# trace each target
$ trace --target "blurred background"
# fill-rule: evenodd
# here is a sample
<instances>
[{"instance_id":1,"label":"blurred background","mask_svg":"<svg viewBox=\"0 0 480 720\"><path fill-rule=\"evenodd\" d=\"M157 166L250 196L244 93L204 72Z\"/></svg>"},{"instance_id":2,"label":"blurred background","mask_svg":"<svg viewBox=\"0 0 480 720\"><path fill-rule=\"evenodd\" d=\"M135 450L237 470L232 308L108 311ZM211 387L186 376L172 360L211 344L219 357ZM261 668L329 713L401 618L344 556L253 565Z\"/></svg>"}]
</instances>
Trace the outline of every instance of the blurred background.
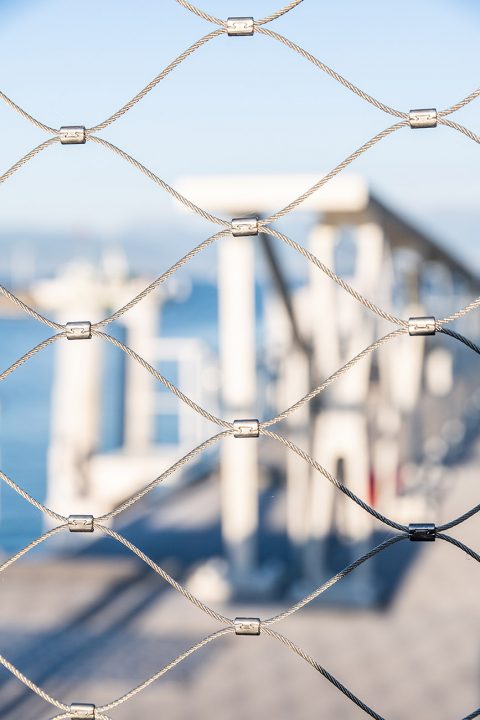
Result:
<instances>
[{"instance_id":1,"label":"blurred background","mask_svg":"<svg viewBox=\"0 0 480 720\"><path fill-rule=\"evenodd\" d=\"M205 209L224 217L271 214L298 196L354 150L394 121L269 37L216 38L189 58L125 116L100 133ZM394 326L372 314L282 240L263 235L256 238L222 238L188 263L107 331L131 347L199 405L222 418L274 418ZM110 523L201 599L227 615L271 616L287 607L392 533L335 490L321 474L273 439L217 442ZM480 181L475 145L462 135L442 126L433 131L400 130L368 151L337 178L273 227L312 252L362 294L396 316L449 315L480 294L480 259L477 253ZM293 441L368 503L397 522L446 522L474 506L480 401L476 355L451 338L394 338L273 430ZM52 146L3 184L0 193L0 283L57 322L105 318L218 228L181 206L135 169L102 147L90 143L77 147ZM37 499L62 514L109 512L218 430L112 345L95 338L87 343L53 343L0 383L0 469ZM278 627L381 715L401 719L415 712L439 720L463 717L480 705L478 581L474 562L445 543L417 547L403 542L381 554ZM63 702L105 703L121 695L218 627L112 539L64 533L49 541L1 574L0 652L36 683ZM24 109L50 126L98 124L133 96L186 47L214 28L173 2L0 0L1 90ZM397 109L450 106L477 87L480 7L472 0L306 2L271 25L376 98ZM118 720L167 711L170 717L276 718L361 718L365 714L287 649L263 637L213 642L111 715ZM0 554L5 560L51 526L41 514L3 483L0 489ZM52 333L3 298L0 302L1 371ZM5 104L0 104L0 173L47 137ZM2 669L0 673L0 716L6 720L50 718L53 710ZM276 0L202 0L202 9L219 17L269 14L280 7ZM477 100L451 118L474 130L480 127L480 105ZM478 314L473 312L451 327L476 341L480 333ZM478 550L475 517L451 533Z\"/></svg>"}]
</instances>

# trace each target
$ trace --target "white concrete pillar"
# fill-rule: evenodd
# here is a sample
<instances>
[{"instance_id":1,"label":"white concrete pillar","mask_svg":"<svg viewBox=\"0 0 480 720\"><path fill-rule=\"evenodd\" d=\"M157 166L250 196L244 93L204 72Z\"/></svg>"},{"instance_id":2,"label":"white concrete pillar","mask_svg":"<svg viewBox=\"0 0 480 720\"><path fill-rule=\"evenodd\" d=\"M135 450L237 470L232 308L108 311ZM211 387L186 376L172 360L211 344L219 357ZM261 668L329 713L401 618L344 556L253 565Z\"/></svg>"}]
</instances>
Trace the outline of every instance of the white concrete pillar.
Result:
<instances>
[{"instance_id":1,"label":"white concrete pillar","mask_svg":"<svg viewBox=\"0 0 480 720\"><path fill-rule=\"evenodd\" d=\"M344 473L342 482L357 495L368 502L370 498L370 470L372 463L368 438L365 405L368 396L371 361L371 356L359 362L322 394L322 408L314 423L313 454L320 464L335 475L341 461ZM363 307L316 267L310 269L311 305L314 319L313 326L314 363L318 382L324 380L372 342L375 334L376 319L365 315ZM368 537L372 528L371 518L316 471L312 473L312 497L310 509L310 532L318 553L313 548L313 565L322 563L326 537L335 526L346 539L362 544ZM374 223L365 223L355 228L356 250L355 272L347 281L355 288L370 298L376 293L383 265L384 237L381 228ZM319 225L312 231L310 249L328 268L335 269L335 250L339 229L333 226Z\"/></svg>"},{"instance_id":2,"label":"white concrete pillar","mask_svg":"<svg viewBox=\"0 0 480 720\"><path fill-rule=\"evenodd\" d=\"M55 381L52 402L51 436L48 462L49 468L48 505L64 515L84 511L83 503L87 503L90 495L88 468L89 459L98 447L99 440L102 358L101 340L93 339L89 341L59 341L55 361ZM74 313L69 317L80 317Z\"/></svg>"},{"instance_id":3,"label":"white concrete pillar","mask_svg":"<svg viewBox=\"0 0 480 720\"><path fill-rule=\"evenodd\" d=\"M420 395L422 382L426 338L421 336L412 337L407 334L396 339L384 348L379 357L379 364L382 380L385 384L391 403L403 414L410 413L416 406ZM419 305L411 305L406 307L403 316L407 317L422 316L427 311Z\"/></svg>"},{"instance_id":4,"label":"white concrete pillar","mask_svg":"<svg viewBox=\"0 0 480 720\"><path fill-rule=\"evenodd\" d=\"M153 421L155 402L154 384L158 382L137 362L127 357L126 368L124 429L125 447L129 452L144 452L150 448L153 438ZM157 328L159 312L159 304L155 294L151 293L127 313L123 318L127 331L126 343L140 356L152 363L154 343L158 333Z\"/></svg>"},{"instance_id":5,"label":"white concrete pillar","mask_svg":"<svg viewBox=\"0 0 480 720\"><path fill-rule=\"evenodd\" d=\"M334 372L339 367L341 362L338 338L338 318L336 314L336 296L337 288L334 282L319 269L310 263L308 267L310 280L311 296L312 328L312 339L315 373L317 377L325 378ZM338 229L334 226L319 224L313 230L310 237L310 250L322 262L330 268L334 268L334 252L338 237Z\"/></svg>"},{"instance_id":6,"label":"white concrete pillar","mask_svg":"<svg viewBox=\"0 0 480 720\"><path fill-rule=\"evenodd\" d=\"M294 552L298 557L308 538L309 527L306 521L309 513L310 493L310 469L308 464L294 452L286 451L287 506L287 534ZM310 363L305 354L298 349L291 349L284 358L283 377L282 407L287 407L299 398L304 396L310 391ZM307 404L292 414L288 420L288 437L298 446L310 452L310 442L311 434L309 421L310 417L310 408Z\"/></svg>"},{"instance_id":7,"label":"white concrete pillar","mask_svg":"<svg viewBox=\"0 0 480 720\"><path fill-rule=\"evenodd\" d=\"M55 345L55 380L52 396L51 435L49 451L47 505L64 514L77 513L95 513L97 508L102 513L105 509L104 502L95 485L90 483L90 460L98 448L100 432L104 341L94 337L88 340L59 340ZM61 323L86 320L94 323L106 316L106 307L119 307L146 285L143 280L129 281L121 273L111 274L87 263L75 262L65 268L56 279L37 282L32 291L38 305L49 313L53 312ZM153 310L147 299L138 315L141 322L144 314L150 317ZM127 315L131 323L136 308ZM136 349L141 355L143 348L140 341ZM142 376L149 377L145 370L141 369ZM137 341L131 336L132 344Z\"/></svg>"},{"instance_id":8,"label":"white concrete pillar","mask_svg":"<svg viewBox=\"0 0 480 720\"><path fill-rule=\"evenodd\" d=\"M344 476L342 481L352 492L369 503L369 483L370 461L368 448L366 418L355 410L340 409L336 410L330 409L319 415L316 419L315 425L314 456L324 468L336 476L339 461L343 462ZM359 542L367 539L371 531L371 517L354 502L343 494L326 478L316 470L312 490L311 515L311 533L314 540L323 541L331 531L334 523L341 536L349 541Z\"/></svg>"},{"instance_id":9,"label":"white concrete pillar","mask_svg":"<svg viewBox=\"0 0 480 720\"><path fill-rule=\"evenodd\" d=\"M221 383L225 413L231 420L255 417L256 394L255 291L254 245L250 237L226 237L218 248L219 324ZM256 536L258 525L258 440L253 438L228 438L221 445L222 533L233 581L243 582L255 568L257 556Z\"/></svg>"},{"instance_id":10,"label":"white concrete pillar","mask_svg":"<svg viewBox=\"0 0 480 720\"><path fill-rule=\"evenodd\" d=\"M55 344L55 380L52 397L51 435L48 459L48 482L47 505L63 514L93 512L89 483L88 466L89 459L98 447L100 430L102 363L102 341L93 337L89 340L71 341L62 338ZM57 279L40 284L36 291L38 298L50 309L55 309L61 322L88 320L93 323L101 317L101 305L94 269L80 265L69 268Z\"/></svg>"}]
</instances>

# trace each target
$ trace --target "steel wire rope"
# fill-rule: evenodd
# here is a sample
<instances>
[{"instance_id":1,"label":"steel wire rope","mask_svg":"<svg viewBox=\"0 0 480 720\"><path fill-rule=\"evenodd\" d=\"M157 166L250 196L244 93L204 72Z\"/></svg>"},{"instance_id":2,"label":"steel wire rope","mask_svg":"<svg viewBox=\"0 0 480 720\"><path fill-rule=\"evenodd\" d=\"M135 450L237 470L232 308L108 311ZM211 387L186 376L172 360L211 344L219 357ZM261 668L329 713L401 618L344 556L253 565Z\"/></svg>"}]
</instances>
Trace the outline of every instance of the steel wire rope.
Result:
<instances>
[{"instance_id":1,"label":"steel wire rope","mask_svg":"<svg viewBox=\"0 0 480 720\"><path fill-rule=\"evenodd\" d=\"M65 333L60 333L46 339L30 350L17 360L0 374L0 382L20 367L36 354L59 339L65 336Z\"/></svg>"},{"instance_id":2,"label":"steel wire rope","mask_svg":"<svg viewBox=\"0 0 480 720\"><path fill-rule=\"evenodd\" d=\"M31 150L15 163L0 176L0 185L16 173L21 168L31 160L42 152L47 148L52 145L60 142L59 137L52 137L37 146Z\"/></svg>"},{"instance_id":3,"label":"steel wire rope","mask_svg":"<svg viewBox=\"0 0 480 720\"><path fill-rule=\"evenodd\" d=\"M276 615L262 621L262 628L281 622L311 603L321 595L364 563L393 545L401 541L409 539L406 532L405 534L393 536L385 540L340 571L317 588L286 610Z\"/></svg>"},{"instance_id":4,"label":"steel wire rope","mask_svg":"<svg viewBox=\"0 0 480 720\"><path fill-rule=\"evenodd\" d=\"M204 11L186 0L176 0L177 3L192 13L207 21L220 26L226 29L227 25L226 20L218 18ZM269 15L258 20L254 21L256 27L262 26L275 20L286 14L298 6L304 0L293 0L285 6Z\"/></svg>"},{"instance_id":5,"label":"steel wire rope","mask_svg":"<svg viewBox=\"0 0 480 720\"><path fill-rule=\"evenodd\" d=\"M314 388L288 408L283 411L272 418L261 422L260 427L261 431L265 431L270 427L288 418L297 410L312 400L327 388L335 381L340 378L359 362L377 349L391 340L397 337L408 334L407 330L402 328L391 332L372 343L351 359L347 363L337 370L320 384Z\"/></svg>"},{"instance_id":6,"label":"steel wire rope","mask_svg":"<svg viewBox=\"0 0 480 720\"><path fill-rule=\"evenodd\" d=\"M215 620L233 628L233 621L229 618L217 612L205 604L174 579L168 573L141 550L126 538L118 532L95 521L94 527L123 545L147 565L173 588L189 601L196 607Z\"/></svg>"},{"instance_id":7,"label":"steel wire rope","mask_svg":"<svg viewBox=\"0 0 480 720\"><path fill-rule=\"evenodd\" d=\"M460 342L476 353L480 355L480 346L479 346L468 338L463 335L452 330L450 328L440 327L438 331L453 338Z\"/></svg>"},{"instance_id":8,"label":"steel wire rope","mask_svg":"<svg viewBox=\"0 0 480 720\"><path fill-rule=\"evenodd\" d=\"M255 31L281 43L303 57L349 90L377 108L403 120L379 133L344 160L303 194L273 215L259 221L260 229L281 240L304 256L364 306L384 319L398 325L399 329L373 343L308 394L275 418L260 423L260 433L279 442L302 458L353 501L380 521L402 532L372 549L286 611L262 622L261 627L267 634L281 642L306 661L359 707L377 720L384 720L289 639L268 627L298 611L362 564L397 542L408 538L408 528L387 518L352 493L306 453L289 440L268 430L269 426L286 418L299 407L308 402L362 358L393 337L408 332L408 323L384 311L352 288L312 254L296 242L267 226L292 211L373 145L402 127L409 126L409 114L392 108L366 93L288 38L262 27L298 6L302 0L296 0L263 19L253 21ZM123 536L100 523L114 517L138 501L167 477L210 446L233 433L233 424L215 417L197 405L130 348L98 329L121 317L199 252L220 238L229 234L230 221L219 218L194 204L130 155L107 141L92 134L105 128L127 112L187 58L212 39L227 32L227 22L206 13L185 0L176 0L180 5L206 20L219 25L218 29L200 38L175 59L134 97L103 122L85 130L86 139L109 149L124 159L188 208L210 222L221 225L224 229L190 251L167 271L111 316L92 325L92 334L106 339L138 362L180 399L201 415L226 429L193 449L155 479L108 514L94 520L94 527L129 549L187 599L211 617L228 626L200 641L141 684L114 702L94 709L97 720L109 720L103 713L136 695L184 659L218 637L235 632L233 622L206 605L173 579L157 564ZM0 565L0 573L46 540L68 528L68 520L36 500L0 470L0 478L32 506L62 524L46 532ZM50 321L1 285L0 292L33 318L61 332L41 342L0 374L1 381L38 352L66 334L66 326ZM53 135L25 155L0 176L1 184L50 145L60 142L60 131L42 123L0 92L0 98L15 111L38 128ZM480 96L479 88L455 104L437 113L438 123L459 132L479 144L480 136L469 129L446 118ZM436 527L435 537L452 544L478 562L480 558L478 553L444 531L459 525L480 511L479 504L456 519ZM25 676L1 655L0 663L36 694L66 714L56 715L56 720L73 717L70 707L54 699ZM461 342L480 355L480 348L469 339L443 326L479 307L479 297L464 308L446 318L435 321L437 330ZM480 714L479 708L463 720L471 720Z\"/></svg>"},{"instance_id":9,"label":"steel wire rope","mask_svg":"<svg viewBox=\"0 0 480 720\"><path fill-rule=\"evenodd\" d=\"M108 317L91 325L95 329L99 329L117 320L158 287L199 253L214 244L217 240L230 234L230 230L222 230L206 239L188 252L165 272L154 280L131 300Z\"/></svg>"},{"instance_id":10,"label":"steel wire rope","mask_svg":"<svg viewBox=\"0 0 480 720\"><path fill-rule=\"evenodd\" d=\"M142 691L181 662L211 642L228 634L234 633L234 627L227 627L213 633L198 642L186 651L182 653L156 673L133 689L117 699L98 708L101 713L115 708L129 700Z\"/></svg>"},{"instance_id":11,"label":"steel wire rope","mask_svg":"<svg viewBox=\"0 0 480 720\"><path fill-rule=\"evenodd\" d=\"M362 509L384 524L394 529L404 532L408 532L408 527L392 520L373 508L354 493L307 453L290 440L282 436L268 430L262 429L260 433L282 444L295 453L309 464L314 469L324 476L328 481L354 502Z\"/></svg>"},{"instance_id":12,"label":"steel wire rope","mask_svg":"<svg viewBox=\"0 0 480 720\"><path fill-rule=\"evenodd\" d=\"M230 430L234 429L233 423L229 422L217 417L200 406L186 395L177 387L166 378L143 358L139 355L131 348L107 333L92 329L92 336L99 337L109 342L116 347L121 350L138 363L157 380L159 381L171 392L179 399L200 415L211 422L218 425L223 428Z\"/></svg>"},{"instance_id":13,"label":"steel wire rope","mask_svg":"<svg viewBox=\"0 0 480 720\"><path fill-rule=\"evenodd\" d=\"M269 627L264 628L264 632L282 643L310 665L350 700L367 714L376 720L386 720L365 703L361 700L327 670L316 661L307 653L300 648L292 641Z\"/></svg>"}]
</instances>

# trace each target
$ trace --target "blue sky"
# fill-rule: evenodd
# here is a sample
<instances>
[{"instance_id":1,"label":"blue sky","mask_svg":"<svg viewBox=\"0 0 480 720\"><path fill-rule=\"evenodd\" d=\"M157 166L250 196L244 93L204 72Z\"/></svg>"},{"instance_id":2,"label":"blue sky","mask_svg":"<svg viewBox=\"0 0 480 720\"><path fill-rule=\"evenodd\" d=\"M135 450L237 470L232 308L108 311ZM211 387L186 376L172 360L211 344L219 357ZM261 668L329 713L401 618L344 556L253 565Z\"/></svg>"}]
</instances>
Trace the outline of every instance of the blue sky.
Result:
<instances>
[{"instance_id":1,"label":"blue sky","mask_svg":"<svg viewBox=\"0 0 480 720\"><path fill-rule=\"evenodd\" d=\"M173 185L181 174L253 172L312 172L321 175L394 119L365 103L290 51L265 37L251 38L217 38L184 63L132 111L102 133ZM194 40L211 30L213 26L183 10L174 0L81 0L0 0L0 87L12 99L47 124L95 124L116 110ZM474 0L406 0L402 2L343 0L336 2L305 0L298 8L270 26L291 38L366 91L399 109L450 105L479 85L480 4ZM155 233L178 225L185 233L175 240L176 250L192 245L192 238L208 237L212 227L201 219L180 214L168 196L124 162L91 143L79 148L52 147L0 187L0 230L56 231L112 238L140 227ZM379 144L351 167L367 177L378 194L474 260L480 222L480 170L478 146L456 132L440 127L435 131L402 131ZM46 136L0 103L0 168L5 169ZM198 0L199 5L216 15L264 15L279 7L283 0ZM458 121L480 132L480 100L456 114ZM249 99L239 105L235 97Z\"/></svg>"}]
</instances>

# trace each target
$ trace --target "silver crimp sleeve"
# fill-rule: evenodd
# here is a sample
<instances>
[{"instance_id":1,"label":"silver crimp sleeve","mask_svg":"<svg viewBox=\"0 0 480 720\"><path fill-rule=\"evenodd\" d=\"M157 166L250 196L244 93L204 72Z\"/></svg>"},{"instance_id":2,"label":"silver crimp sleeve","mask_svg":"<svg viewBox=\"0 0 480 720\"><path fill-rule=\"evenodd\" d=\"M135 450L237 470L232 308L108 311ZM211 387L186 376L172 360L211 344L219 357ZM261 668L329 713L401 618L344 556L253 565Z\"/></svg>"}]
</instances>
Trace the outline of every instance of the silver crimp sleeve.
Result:
<instances>
[{"instance_id":1,"label":"silver crimp sleeve","mask_svg":"<svg viewBox=\"0 0 480 720\"><path fill-rule=\"evenodd\" d=\"M93 515L70 515L68 518L68 527L71 532L93 532L94 528L94 519Z\"/></svg>"},{"instance_id":2,"label":"silver crimp sleeve","mask_svg":"<svg viewBox=\"0 0 480 720\"><path fill-rule=\"evenodd\" d=\"M252 36L254 33L254 21L253 17L229 17L227 20L227 32L229 36Z\"/></svg>"},{"instance_id":3,"label":"silver crimp sleeve","mask_svg":"<svg viewBox=\"0 0 480 720\"><path fill-rule=\"evenodd\" d=\"M85 144L86 140L86 128L83 126L62 126L59 131L59 135L61 144L65 145L74 144Z\"/></svg>"},{"instance_id":4,"label":"silver crimp sleeve","mask_svg":"<svg viewBox=\"0 0 480 720\"><path fill-rule=\"evenodd\" d=\"M434 108L430 108L428 109L414 109L409 111L409 122L412 129L437 127L438 111Z\"/></svg>"},{"instance_id":5,"label":"silver crimp sleeve","mask_svg":"<svg viewBox=\"0 0 480 720\"><path fill-rule=\"evenodd\" d=\"M259 437L259 419L240 419L234 421L234 434L233 432L235 438L254 438Z\"/></svg>"},{"instance_id":6,"label":"silver crimp sleeve","mask_svg":"<svg viewBox=\"0 0 480 720\"><path fill-rule=\"evenodd\" d=\"M232 219L231 224L231 231L232 235L236 237L258 235L258 218L254 217L250 217L248 218L236 218Z\"/></svg>"},{"instance_id":7,"label":"silver crimp sleeve","mask_svg":"<svg viewBox=\"0 0 480 720\"><path fill-rule=\"evenodd\" d=\"M68 340L80 340L89 339L92 337L91 328L91 323L88 321L78 321L74 322L68 322L65 327L66 327L66 336Z\"/></svg>"},{"instance_id":8,"label":"silver crimp sleeve","mask_svg":"<svg viewBox=\"0 0 480 720\"><path fill-rule=\"evenodd\" d=\"M408 329L409 335L414 336L418 336L435 335L436 331L436 319L432 315L427 317L413 317L409 318L408 325Z\"/></svg>"},{"instance_id":9,"label":"silver crimp sleeve","mask_svg":"<svg viewBox=\"0 0 480 720\"><path fill-rule=\"evenodd\" d=\"M91 704L78 703L74 703L70 705L69 711L71 714L71 720L89 720L95 718L95 705Z\"/></svg>"},{"instance_id":10,"label":"silver crimp sleeve","mask_svg":"<svg viewBox=\"0 0 480 720\"><path fill-rule=\"evenodd\" d=\"M260 629L261 623L260 618L252 618L238 617L234 619L235 635L253 635L257 636L260 635Z\"/></svg>"}]
</instances>

